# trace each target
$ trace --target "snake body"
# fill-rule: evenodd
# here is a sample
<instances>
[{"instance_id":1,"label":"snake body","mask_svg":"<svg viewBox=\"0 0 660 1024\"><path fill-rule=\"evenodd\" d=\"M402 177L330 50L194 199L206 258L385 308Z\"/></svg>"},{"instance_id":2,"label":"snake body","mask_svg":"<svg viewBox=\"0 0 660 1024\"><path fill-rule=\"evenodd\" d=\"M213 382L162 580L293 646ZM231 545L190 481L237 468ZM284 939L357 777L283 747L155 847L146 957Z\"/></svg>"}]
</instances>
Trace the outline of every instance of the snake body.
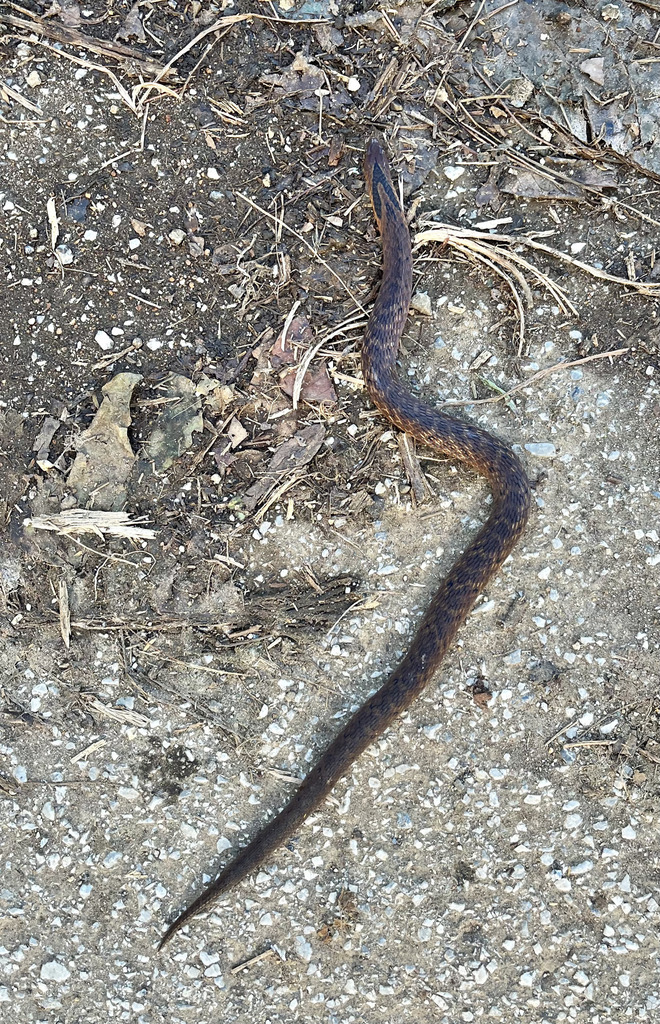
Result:
<instances>
[{"instance_id":1,"label":"snake body","mask_svg":"<svg viewBox=\"0 0 660 1024\"><path fill-rule=\"evenodd\" d=\"M290 836L321 803L362 752L409 706L431 679L486 583L502 564L522 534L529 513L530 493L528 481L519 460L504 443L476 426L448 416L421 402L401 384L395 372L398 347L408 314L412 288L412 261L409 231L391 180L387 159L375 139L368 144L364 168L367 188L382 238L383 266L381 286L367 326L362 351L363 375L369 395L380 411L395 425L444 456L462 461L488 479L494 499L488 520L442 582L423 617L407 654L378 691L369 697L330 744L284 808L257 833L212 882L168 927L159 944L159 949L192 918L253 871Z\"/></svg>"}]
</instances>

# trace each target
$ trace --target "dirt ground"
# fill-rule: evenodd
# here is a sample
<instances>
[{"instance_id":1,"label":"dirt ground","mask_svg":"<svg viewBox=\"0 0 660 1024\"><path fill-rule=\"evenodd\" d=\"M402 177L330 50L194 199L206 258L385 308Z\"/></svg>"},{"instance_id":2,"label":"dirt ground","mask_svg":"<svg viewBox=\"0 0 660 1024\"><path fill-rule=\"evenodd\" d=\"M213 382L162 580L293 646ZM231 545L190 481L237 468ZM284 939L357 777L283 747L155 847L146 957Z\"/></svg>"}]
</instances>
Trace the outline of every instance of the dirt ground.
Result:
<instances>
[{"instance_id":1,"label":"dirt ground","mask_svg":"<svg viewBox=\"0 0 660 1024\"><path fill-rule=\"evenodd\" d=\"M102 4L0 5L0 210L4 311L0 327L0 488L5 528L0 541L0 1004L17 1022L329 1022L581 1021L600 1024L659 1019L660 927L660 640L660 367L656 252L660 187L632 127L627 150L549 119L536 80L488 78L488 61L524 52L524 3L363 4L338 2ZM360 383L360 338L378 279L381 250L361 181L364 145L374 133L385 137L415 234L439 222L475 232L480 253L461 235L415 248L415 295L401 353L401 374L415 391L498 434L519 452L533 485L534 507L524 538L482 596L435 680L398 723L356 763L333 797L265 867L156 953L164 926L284 801L337 729L401 658L436 585L488 512L488 490L472 472L420 448L414 453L372 407ZM568 112L580 107L577 80L606 109L611 49L621 64L653 57L660 20L652 4L535 4L572 86L552 100ZM587 32L602 29L597 53ZM547 68L547 95L559 71Z\"/></svg>"}]
</instances>

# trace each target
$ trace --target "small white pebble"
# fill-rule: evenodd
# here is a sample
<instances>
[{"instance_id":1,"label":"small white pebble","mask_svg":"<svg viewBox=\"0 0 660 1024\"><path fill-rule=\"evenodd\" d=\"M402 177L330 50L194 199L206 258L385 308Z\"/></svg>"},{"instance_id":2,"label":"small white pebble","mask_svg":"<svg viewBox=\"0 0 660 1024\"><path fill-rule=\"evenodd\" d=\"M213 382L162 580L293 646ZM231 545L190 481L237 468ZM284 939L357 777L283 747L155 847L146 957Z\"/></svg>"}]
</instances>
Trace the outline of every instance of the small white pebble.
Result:
<instances>
[{"instance_id":1,"label":"small white pebble","mask_svg":"<svg viewBox=\"0 0 660 1024\"><path fill-rule=\"evenodd\" d=\"M590 872L593 868L593 862L589 860L586 860L571 867L570 871L572 876L578 876L586 874Z\"/></svg>"},{"instance_id":2,"label":"small white pebble","mask_svg":"<svg viewBox=\"0 0 660 1024\"><path fill-rule=\"evenodd\" d=\"M110 336L103 330L98 330L95 335L95 340L102 350L107 351L113 347L113 342Z\"/></svg>"},{"instance_id":3,"label":"small white pebble","mask_svg":"<svg viewBox=\"0 0 660 1024\"><path fill-rule=\"evenodd\" d=\"M432 305L430 297L427 292L416 292L412 297L410 305L412 309L427 317L432 315Z\"/></svg>"},{"instance_id":4,"label":"small white pebble","mask_svg":"<svg viewBox=\"0 0 660 1024\"><path fill-rule=\"evenodd\" d=\"M53 960L45 963L41 966L40 977L44 980L48 981L65 982L70 976L70 972L64 965L57 961Z\"/></svg>"},{"instance_id":5,"label":"small white pebble","mask_svg":"<svg viewBox=\"0 0 660 1024\"><path fill-rule=\"evenodd\" d=\"M301 934L295 937L294 943L295 951L300 958L307 962L311 961L312 952L312 948L309 942Z\"/></svg>"},{"instance_id":6,"label":"small white pebble","mask_svg":"<svg viewBox=\"0 0 660 1024\"><path fill-rule=\"evenodd\" d=\"M554 444L549 442L540 442L536 443L528 443L524 445L525 450L537 457L553 457L556 453L556 449Z\"/></svg>"}]
</instances>

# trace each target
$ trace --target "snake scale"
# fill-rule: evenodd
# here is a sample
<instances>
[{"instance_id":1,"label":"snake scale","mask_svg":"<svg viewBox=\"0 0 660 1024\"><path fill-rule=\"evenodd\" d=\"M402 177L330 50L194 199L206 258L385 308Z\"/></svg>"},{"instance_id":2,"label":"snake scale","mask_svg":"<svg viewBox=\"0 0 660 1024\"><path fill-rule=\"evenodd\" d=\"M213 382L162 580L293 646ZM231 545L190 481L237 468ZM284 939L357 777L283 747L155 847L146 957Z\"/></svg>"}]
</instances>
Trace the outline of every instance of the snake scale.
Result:
<instances>
[{"instance_id":1,"label":"snake scale","mask_svg":"<svg viewBox=\"0 0 660 1024\"><path fill-rule=\"evenodd\" d=\"M159 949L187 922L262 864L303 822L317 808L362 752L395 721L428 684L484 587L509 554L524 530L530 507L530 486L519 460L505 444L482 429L438 411L411 394L396 376L396 363L400 339L406 323L412 291L412 260L409 230L392 183L388 163L379 142L372 140L367 146L364 170L366 184L382 239L383 267L380 289L368 322L362 348L362 370L369 397L390 422L443 456L464 462L488 480L494 498L488 519L440 585L422 619L407 654L378 691L369 697L332 741L285 807L244 846L206 889L171 922L159 943Z\"/></svg>"}]
</instances>

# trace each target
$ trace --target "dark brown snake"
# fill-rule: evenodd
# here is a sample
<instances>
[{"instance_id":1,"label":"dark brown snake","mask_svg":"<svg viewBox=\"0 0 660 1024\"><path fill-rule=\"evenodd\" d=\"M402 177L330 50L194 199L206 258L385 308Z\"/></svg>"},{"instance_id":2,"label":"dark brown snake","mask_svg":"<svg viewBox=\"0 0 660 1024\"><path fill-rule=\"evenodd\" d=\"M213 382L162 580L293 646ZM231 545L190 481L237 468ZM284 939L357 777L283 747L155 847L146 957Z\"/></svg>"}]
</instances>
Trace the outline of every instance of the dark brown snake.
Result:
<instances>
[{"instance_id":1,"label":"dark brown snake","mask_svg":"<svg viewBox=\"0 0 660 1024\"><path fill-rule=\"evenodd\" d=\"M357 758L403 712L428 684L485 585L505 560L523 532L529 514L530 498L529 482L519 461L506 445L482 429L446 415L420 401L402 386L395 372L400 339L407 319L412 288L412 257L408 227L391 181L387 159L377 141L369 142L364 167L366 183L382 238L383 270L380 289L368 323L362 349L362 368L367 390L373 402L391 423L441 454L465 463L488 479L494 497L490 517L441 584L423 618L407 654L382 687L365 702L333 740L287 804L235 857L201 895L170 924L159 944L159 949L186 923L262 864L318 807Z\"/></svg>"}]
</instances>

